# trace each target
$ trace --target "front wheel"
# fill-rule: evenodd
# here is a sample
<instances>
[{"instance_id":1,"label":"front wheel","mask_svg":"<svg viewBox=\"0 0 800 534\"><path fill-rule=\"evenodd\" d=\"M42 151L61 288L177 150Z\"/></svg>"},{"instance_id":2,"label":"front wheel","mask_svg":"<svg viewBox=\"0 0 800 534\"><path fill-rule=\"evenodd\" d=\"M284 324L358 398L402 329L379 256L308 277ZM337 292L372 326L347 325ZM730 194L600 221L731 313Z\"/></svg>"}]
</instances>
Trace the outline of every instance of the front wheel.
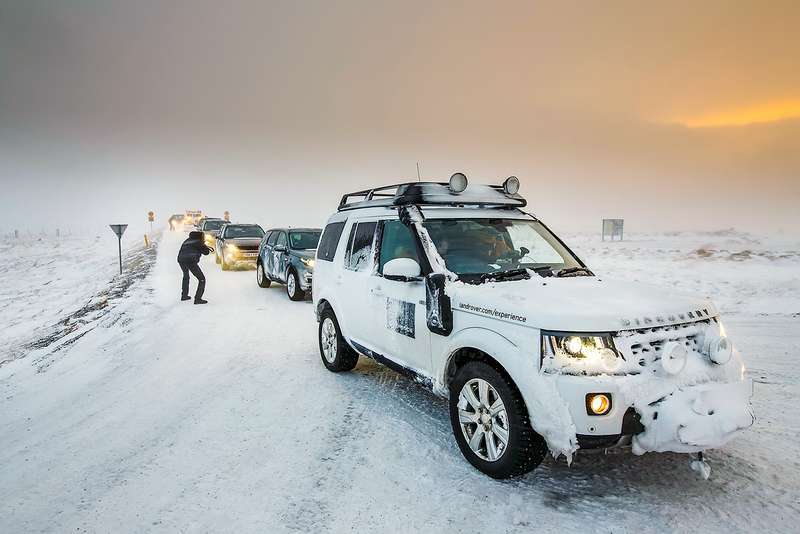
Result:
<instances>
[{"instance_id":1,"label":"front wheel","mask_svg":"<svg viewBox=\"0 0 800 534\"><path fill-rule=\"evenodd\" d=\"M286 288L288 297L293 301L302 301L305 297L305 292L300 288L300 284L298 276L294 270L290 270L287 274L287 279Z\"/></svg>"},{"instance_id":2,"label":"front wheel","mask_svg":"<svg viewBox=\"0 0 800 534\"><path fill-rule=\"evenodd\" d=\"M450 387L450 412L452 428L459 447L464 457L477 469L493 478L502 479L523 475L539 465L547 453L545 440L535 432L531 426L527 410L521 395L511 380L483 361L471 361L459 369Z\"/></svg>"},{"instance_id":3,"label":"front wheel","mask_svg":"<svg viewBox=\"0 0 800 534\"><path fill-rule=\"evenodd\" d=\"M264 271L263 263L258 263L257 268L257 282L260 288L269 288L271 284L271 280L267 277Z\"/></svg>"},{"instance_id":4,"label":"front wheel","mask_svg":"<svg viewBox=\"0 0 800 534\"><path fill-rule=\"evenodd\" d=\"M336 318L332 309L326 308L321 315L318 332L320 354L323 363L328 370L334 372L350 371L355 367L358 361L358 355L347 343L343 337Z\"/></svg>"}]
</instances>

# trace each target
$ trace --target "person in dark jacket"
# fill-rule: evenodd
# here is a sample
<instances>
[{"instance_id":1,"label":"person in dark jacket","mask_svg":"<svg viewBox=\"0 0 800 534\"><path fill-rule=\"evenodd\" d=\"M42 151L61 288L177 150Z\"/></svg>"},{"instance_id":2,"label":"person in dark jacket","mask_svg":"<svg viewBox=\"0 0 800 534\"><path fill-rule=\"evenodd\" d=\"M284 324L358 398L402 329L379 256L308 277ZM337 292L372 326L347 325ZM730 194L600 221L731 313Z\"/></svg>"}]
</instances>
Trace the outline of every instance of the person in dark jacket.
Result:
<instances>
[{"instance_id":1,"label":"person in dark jacket","mask_svg":"<svg viewBox=\"0 0 800 534\"><path fill-rule=\"evenodd\" d=\"M192 231L182 245L178 254L177 260L183 272L181 301L185 301L190 299L189 292L189 275L190 271L198 279L198 284L194 299L194 304L205 304L208 302L202 299L205 287L205 277L199 266L199 262L201 255L206 255L213 251L211 248L205 245L203 232L197 231Z\"/></svg>"}]
</instances>

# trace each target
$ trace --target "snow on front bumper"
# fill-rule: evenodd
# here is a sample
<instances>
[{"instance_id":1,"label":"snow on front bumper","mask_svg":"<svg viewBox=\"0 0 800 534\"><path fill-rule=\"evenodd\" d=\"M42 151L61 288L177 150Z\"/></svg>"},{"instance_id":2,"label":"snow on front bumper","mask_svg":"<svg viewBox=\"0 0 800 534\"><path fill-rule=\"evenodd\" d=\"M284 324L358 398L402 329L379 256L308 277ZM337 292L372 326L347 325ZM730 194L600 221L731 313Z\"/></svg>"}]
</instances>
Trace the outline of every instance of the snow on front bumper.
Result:
<instances>
[{"instance_id":1,"label":"snow on front bumper","mask_svg":"<svg viewBox=\"0 0 800 534\"><path fill-rule=\"evenodd\" d=\"M755 420L750 402L753 389L752 380L738 380L730 382L707 381L699 383L682 383L658 377L626 376L583 377L562 375L556 378L556 386L571 415L581 448L612 447L625 436L632 436L632 452L638 454L669 451L690 453L720 447L732 439L738 432L751 426ZM600 416L589 415L586 405L586 396L592 393L606 393L612 398L612 407L608 413Z\"/></svg>"},{"instance_id":2,"label":"snow on front bumper","mask_svg":"<svg viewBox=\"0 0 800 534\"><path fill-rule=\"evenodd\" d=\"M642 454L646 452L663 452L667 451L689 453L720 447L729 441L740 431L750 427L755 420L750 401L753 390L752 380L729 383L705 383L678 389L669 395L656 402L634 406L642 419L646 431L633 437L632 445L634 454Z\"/></svg>"}]
</instances>

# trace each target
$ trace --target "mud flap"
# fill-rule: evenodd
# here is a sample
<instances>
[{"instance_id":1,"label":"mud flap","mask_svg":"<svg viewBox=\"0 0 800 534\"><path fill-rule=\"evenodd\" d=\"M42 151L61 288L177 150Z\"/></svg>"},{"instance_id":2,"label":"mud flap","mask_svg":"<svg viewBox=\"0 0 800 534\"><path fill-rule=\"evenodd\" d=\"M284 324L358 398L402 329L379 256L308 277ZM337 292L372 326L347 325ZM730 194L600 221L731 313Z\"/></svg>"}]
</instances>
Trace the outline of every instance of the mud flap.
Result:
<instances>
[{"instance_id":1,"label":"mud flap","mask_svg":"<svg viewBox=\"0 0 800 534\"><path fill-rule=\"evenodd\" d=\"M433 273L425 277L426 295L426 310L427 326L431 332L444 336L449 336L453 329L453 317L450 297L445 294L446 275L438 273Z\"/></svg>"}]
</instances>

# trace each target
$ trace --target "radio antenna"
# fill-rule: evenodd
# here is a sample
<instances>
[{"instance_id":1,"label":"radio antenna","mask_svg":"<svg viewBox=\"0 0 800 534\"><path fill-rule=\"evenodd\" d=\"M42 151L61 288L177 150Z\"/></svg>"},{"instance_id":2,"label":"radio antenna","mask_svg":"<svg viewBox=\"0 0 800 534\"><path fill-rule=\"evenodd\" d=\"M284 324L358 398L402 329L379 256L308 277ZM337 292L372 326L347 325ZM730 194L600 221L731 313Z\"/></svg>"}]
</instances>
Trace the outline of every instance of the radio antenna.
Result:
<instances>
[{"instance_id":1,"label":"radio antenna","mask_svg":"<svg viewBox=\"0 0 800 534\"><path fill-rule=\"evenodd\" d=\"M421 182L420 166L418 161L416 164L417 173L418 177L418 182Z\"/></svg>"}]
</instances>

